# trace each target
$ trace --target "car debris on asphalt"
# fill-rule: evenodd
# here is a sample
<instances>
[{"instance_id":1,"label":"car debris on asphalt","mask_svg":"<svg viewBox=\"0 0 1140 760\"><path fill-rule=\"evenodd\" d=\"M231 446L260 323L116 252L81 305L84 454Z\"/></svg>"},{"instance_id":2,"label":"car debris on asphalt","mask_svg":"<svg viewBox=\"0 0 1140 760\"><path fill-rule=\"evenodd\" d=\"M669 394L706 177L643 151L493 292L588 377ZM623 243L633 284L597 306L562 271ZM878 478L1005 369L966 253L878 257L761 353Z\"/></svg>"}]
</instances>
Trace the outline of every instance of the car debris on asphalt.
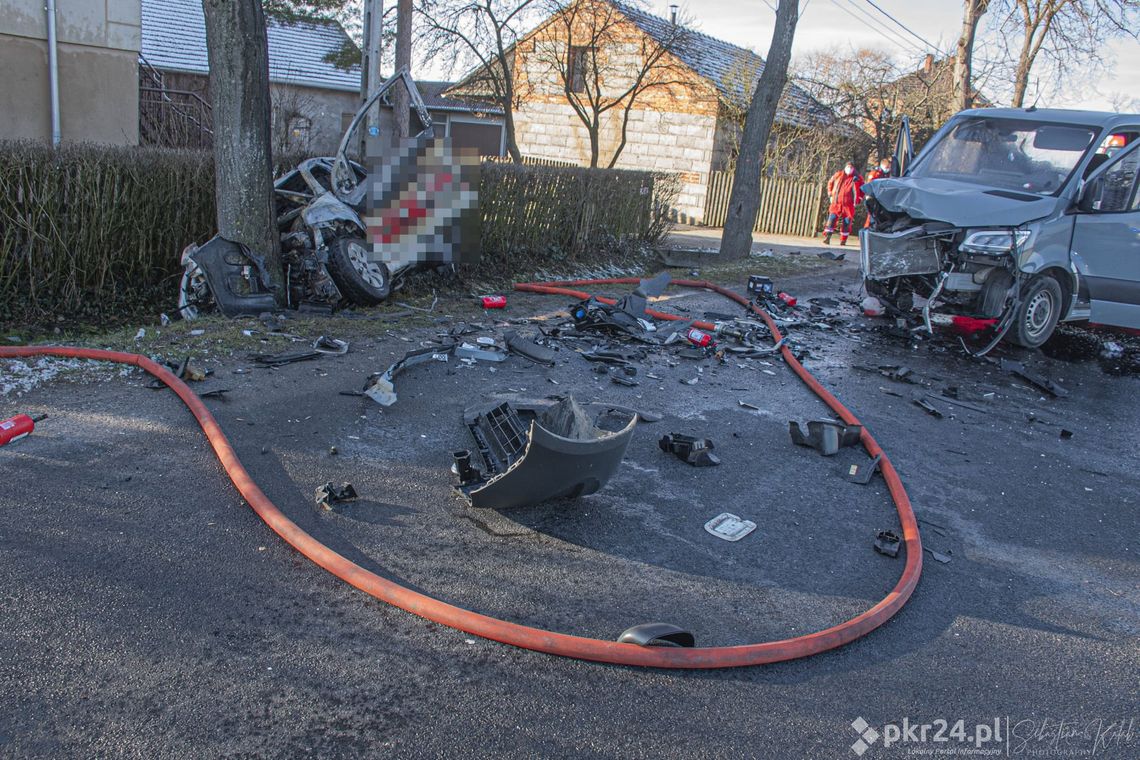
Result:
<instances>
[{"instance_id":1,"label":"car debris on asphalt","mask_svg":"<svg viewBox=\"0 0 1140 760\"><path fill-rule=\"evenodd\" d=\"M572 397L566 396L542 409L521 409L530 418L528 423L518 409L506 402L469 409L463 416L483 463L483 468L476 467L468 450L455 452L453 470L459 481L456 490L472 507L502 509L532 505L559 498L573 498L594 493L604 486L620 465L637 423L637 415L631 415L623 428L615 432L602 430Z\"/></svg>"},{"instance_id":2,"label":"car debris on asphalt","mask_svg":"<svg viewBox=\"0 0 1140 760\"><path fill-rule=\"evenodd\" d=\"M338 486L331 482L316 487L314 497L316 505L325 511L331 511L336 504L352 501L359 497L352 483L344 482Z\"/></svg>"},{"instance_id":3,"label":"car debris on asphalt","mask_svg":"<svg viewBox=\"0 0 1140 760\"><path fill-rule=\"evenodd\" d=\"M704 528L710 534L727 541L733 542L738 541L753 532L757 527L755 522L741 518L734 514L725 512L715 517L705 523Z\"/></svg>"},{"instance_id":4,"label":"car debris on asphalt","mask_svg":"<svg viewBox=\"0 0 1140 760\"><path fill-rule=\"evenodd\" d=\"M679 459L694 467L700 467L715 466L721 464L720 459L711 451L715 448L712 440L705 438L698 438L678 433L671 433L663 436L658 442L659 448L666 453L672 453Z\"/></svg>"}]
</instances>

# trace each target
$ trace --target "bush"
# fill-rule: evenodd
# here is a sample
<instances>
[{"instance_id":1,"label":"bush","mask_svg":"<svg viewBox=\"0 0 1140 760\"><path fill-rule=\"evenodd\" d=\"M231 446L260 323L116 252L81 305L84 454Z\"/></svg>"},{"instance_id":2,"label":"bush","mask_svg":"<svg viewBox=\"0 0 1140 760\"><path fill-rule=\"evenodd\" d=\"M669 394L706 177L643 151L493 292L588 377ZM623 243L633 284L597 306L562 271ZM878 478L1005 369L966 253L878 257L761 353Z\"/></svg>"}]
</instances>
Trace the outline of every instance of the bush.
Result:
<instances>
[{"instance_id":1,"label":"bush","mask_svg":"<svg viewBox=\"0 0 1140 760\"><path fill-rule=\"evenodd\" d=\"M109 310L120 310L140 302L150 304L160 297L171 303L176 293L171 279L179 270L179 252L187 243L209 237L213 224L213 168L201 152L143 148L117 148L71 145L55 150L38 143L5 143L0 150L0 319L68 314L95 317Z\"/></svg>"},{"instance_id":2,"label":"bush","mask_svg":"<svg viewBox=\"0 0 1140 760\"><path fill-rule=\"evenodd\" d=\"M656 243L668 228L667 210L673 206L679 187L676 175L637 171L484 163L480 193L482 216L482 260L480 268L493 270L514 265L523 257L540 265L590 260L593 253L611 254L613 241L640 241Z\"/></svg>"},{"instance_id":3,"label":"bush","mask_svg":"<svg viewBox=\"0 0 1140 760\"><path fill-rule=\"evenodd\" d=\"M41 143L0 143L0 323L56 316L96 320L172 308L175 297L180 252L188 243L206 241L214 231L214 180L211 154L202 151L69 145L54 150ZM494 164L483 165L481 191L483 257L474 274L508 274L521 268L593 261L619 254L630 241L656 242L669 226L664 210L673 205L678 187L675 176L640 172ZM293 166L293 158L281 158L278 171Z\"/></svg>"}]
</instances>

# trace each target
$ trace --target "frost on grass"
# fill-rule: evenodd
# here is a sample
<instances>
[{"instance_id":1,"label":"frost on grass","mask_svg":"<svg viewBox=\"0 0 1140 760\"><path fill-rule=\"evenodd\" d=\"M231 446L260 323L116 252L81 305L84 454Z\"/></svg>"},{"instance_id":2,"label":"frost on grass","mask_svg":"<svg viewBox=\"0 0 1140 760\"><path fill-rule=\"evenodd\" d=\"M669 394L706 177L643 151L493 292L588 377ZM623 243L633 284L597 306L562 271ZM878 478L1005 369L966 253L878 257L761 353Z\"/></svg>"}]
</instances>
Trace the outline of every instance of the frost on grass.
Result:
<instances>
[{"instance_id":1,"label":"frost on grass","mask_svg":"<svg viewBox=\"0 0 1140 760\"><path fill-rule=\"evenodd\" d=\"M114 365L103 362L53 357L38 357L33 359L0 360L0 397L14 396L19 397L40 385L57 379L83 383L103 381L115 377L125 377L135 370L134 366Z\"/></svg>"}]
</instances>

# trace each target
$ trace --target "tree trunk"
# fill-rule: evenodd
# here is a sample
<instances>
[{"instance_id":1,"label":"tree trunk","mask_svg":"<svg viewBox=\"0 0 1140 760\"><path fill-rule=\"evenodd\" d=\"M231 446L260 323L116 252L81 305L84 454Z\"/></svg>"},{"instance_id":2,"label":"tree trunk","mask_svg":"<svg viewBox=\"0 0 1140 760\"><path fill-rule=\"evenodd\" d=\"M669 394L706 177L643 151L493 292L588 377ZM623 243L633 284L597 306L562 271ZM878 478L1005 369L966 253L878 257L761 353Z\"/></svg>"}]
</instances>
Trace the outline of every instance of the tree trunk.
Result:
<instances>
[{"instance_id":1,"label":"tree trunk","mask_svg":"<svg viewBox=\"0 0 1140 760\"><path fill-rule=\"evenodd\" d=\"M600 123L596 114L592 124L589 125L588 131L590 142L590 168L598 168L600 153Z\"/></svg>"},{"instance_id":2,"label":"tree trunk","mask_svg":"<svg viewBox=\"0 0 1140 760\"><path fill-rule=\"evenodd\" d=\"M513 107L506 107L504 110L504 120L505 142L508 154L514 163L522 163L522 157L515 136L515 128Z\"/></svg>"},{"instance_id":3,"label":"tree trunk","mask_svg":"<svg viewBox=\"0 0 1140 760\"><path fill-rule=\"evenodd\" d=\"M978 25L989 4L989 0L964 0L963 20L961 35L958 41L953 73L953 79L956 110L965 110L971 108L973 104L972 61L973 48Z\"/></svg>"},{"instance_id":4,"label":"tree trunk","mask_svg":"<svg viewBox=\"0 0 1140 760\"><path fill-rule=\"evenodd\" d=\"M270 142L270 103L266 23L260 0L203 0L208 49L209 80L212 105L217 232L228 239L245 245L264 256L276 300L281 306L286 303L287 295L274 207Z\"/></svg>"},{"instance_id":5,"label":"tree trunk","mask_svg":"<svg viewBox=\"0 0 1140 760\"><path fill-rule=\"evenodd\" d=\"M1029 74L1031 63L1022 58L1019 62L1015 75L1014 90L1010 107L1017 108L1023 107L1028 85Z\"/></svg>"},{"instance_id":6,"label":"tree trunk","mask_svg":"<svg viewBox=\"0 0 1140 760\"><path fill-rule=\"evenodd\" d=\"M747 113L743 130L726 220L721 240L720 255L725 258L737 259L747 257L751 250L752 234L760 204L760 173L778 103L785 85L798 16L798 0L780 0L773 35L766 62Z\"/></svg>"},{"instance_id":7,"label":"tree trunk","mask_svg":"<svg viewBox=\"0 0 1140 760\"><path fill-rule=\"evenodd\" d=\"M395 54L395 66L396 70L407 66L410 71L411 59L412 31L412 0L397 0L397 20ZM393 97L393 106L397 133L400 138L407 138L410 133L410 98L403 85L397 85Z\"/></svg>"}]
</instances>

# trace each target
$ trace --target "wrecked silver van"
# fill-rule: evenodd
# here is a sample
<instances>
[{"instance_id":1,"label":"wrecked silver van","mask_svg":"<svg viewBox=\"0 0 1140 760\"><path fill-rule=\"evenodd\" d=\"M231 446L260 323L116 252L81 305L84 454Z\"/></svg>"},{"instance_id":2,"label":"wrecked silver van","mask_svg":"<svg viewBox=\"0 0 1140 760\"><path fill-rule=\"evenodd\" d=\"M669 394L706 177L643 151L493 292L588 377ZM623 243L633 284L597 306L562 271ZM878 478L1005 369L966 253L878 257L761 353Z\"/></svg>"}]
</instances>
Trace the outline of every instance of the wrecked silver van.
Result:
<instances>
[{"instance_id":1,"label":"wrecked silver van","mask_svg":"<svg viewBox=\"0 0 1140 760\"><path fill-rule=\"evenodd\" d=\"M1140 164L1140 115L1033 109L983 109L960 112L938 131L914 159L909 160L909 130L904 124L895 169L901 176L875 180L864 187L873 224L860 236L861 268L866 289L899 313L921 320L920 330L961 317L993 320L994 336L986 351L1003 339L1033 348L1046 342L1060 320L1085 320L1118 327L1140 328L1140 200L1137 196L1137 171Z\"/></svg>"}]
</instances>

